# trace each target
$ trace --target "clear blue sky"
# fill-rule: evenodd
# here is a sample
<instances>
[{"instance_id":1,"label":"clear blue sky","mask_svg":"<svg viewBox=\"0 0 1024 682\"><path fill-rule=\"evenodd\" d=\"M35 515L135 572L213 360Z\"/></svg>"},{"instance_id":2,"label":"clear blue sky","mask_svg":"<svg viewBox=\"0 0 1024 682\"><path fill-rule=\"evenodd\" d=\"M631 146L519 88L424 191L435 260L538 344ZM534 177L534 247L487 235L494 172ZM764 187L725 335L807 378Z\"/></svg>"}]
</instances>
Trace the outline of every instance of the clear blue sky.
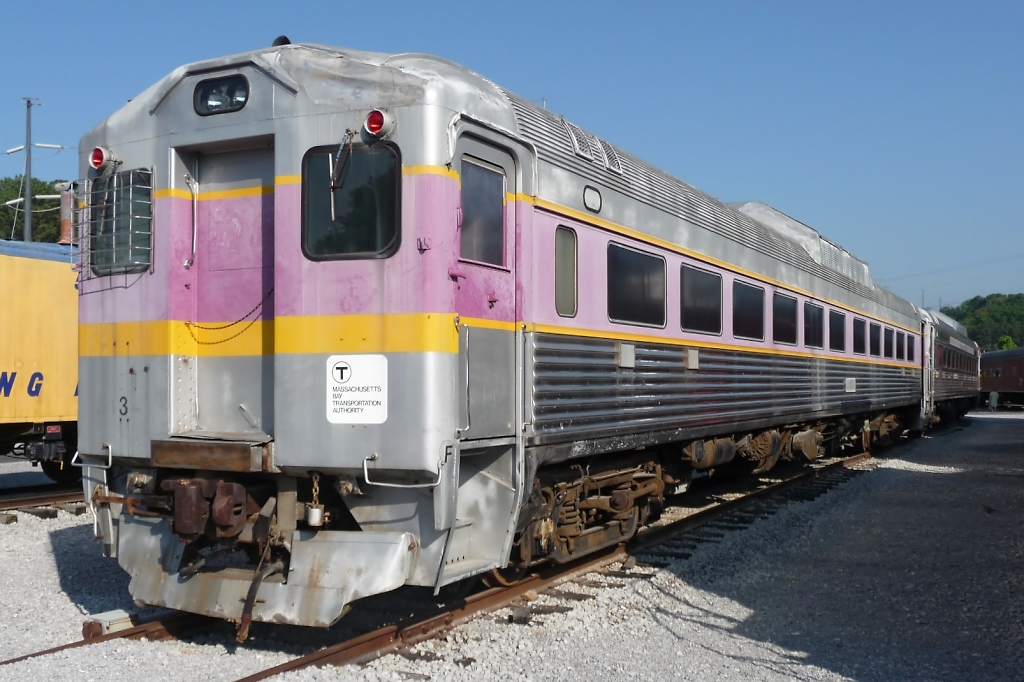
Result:
<instances>
[{"instance_id":1,"label":"clear blue sky","mask_svg":"<svg viewBox=\"0 0 1024 682\"><path fill-rule=\"evenodd\" d=\"M0 151L24 143L24 96L39 97L43 105L33 110L34 141L69 145L127 100L182 63L267 46L276 37L387 52L425 51L456 61L527 98L546 101L552 111L724 201L761 200L806 223L870 263L876 281L919 304L957 303L978 294L1024 292L1024 72L1024 2L866 1L564 2L450 3L381 1L199 2L150 3L134 1L67 5L5 2L4 82L0 103ZM47 179L77 177L75 151L35 151L34 175ZM23 155L0 156L0 177L23 172Z\"/></svg>"}]
</instances>

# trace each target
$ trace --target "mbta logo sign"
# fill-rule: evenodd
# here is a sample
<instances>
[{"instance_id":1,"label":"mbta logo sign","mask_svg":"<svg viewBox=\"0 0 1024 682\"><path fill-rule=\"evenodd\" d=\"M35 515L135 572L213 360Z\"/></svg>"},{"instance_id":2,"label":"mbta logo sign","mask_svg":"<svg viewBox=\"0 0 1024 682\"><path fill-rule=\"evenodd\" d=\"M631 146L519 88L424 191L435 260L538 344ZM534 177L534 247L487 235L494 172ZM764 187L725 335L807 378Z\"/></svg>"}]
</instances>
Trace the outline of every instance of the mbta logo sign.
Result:
<instances>
[{"instance_id":1,"label":"mbta logo sign","mask_svg":"<svg viewBox=\"0 0 1024 682\"><path fill-rule=\"evenodd\" d=\"M346 384L351 378L352 369L350 364L344 361L337 361L332 368L332 376L335 382L339 384Z\"/></svg>"},{"instance_id":2,"label":"mbta logo sign","mask_svg":"<svg viewBox=\"0 0 1024 682\"><path fill-rule=\"evenodd\" d=\"M387 358L382 355L337 355L329 357L326 364L326 419L333 424L381 424L387 420L388 395L388 373Z\"/></svg>"}]
</instances>

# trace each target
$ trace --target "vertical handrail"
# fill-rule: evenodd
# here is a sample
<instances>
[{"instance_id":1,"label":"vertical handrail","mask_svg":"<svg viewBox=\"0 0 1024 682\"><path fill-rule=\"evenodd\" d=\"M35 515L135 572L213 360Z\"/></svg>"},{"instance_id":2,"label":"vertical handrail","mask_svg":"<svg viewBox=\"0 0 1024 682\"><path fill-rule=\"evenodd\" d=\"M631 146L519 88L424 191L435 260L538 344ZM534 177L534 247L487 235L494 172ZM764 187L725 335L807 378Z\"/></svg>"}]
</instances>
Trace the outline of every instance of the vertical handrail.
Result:
<instances>
[{"instance_id":1,"label":"vertical handrail","mask_svg":"<svg viewBox=\"0 0 1024 682\"><path fill-rule=\"evenodd\" d=\"M197 224L198 202L198 180L185 171L184 180L188 186L192 195L192 238L191 255L183 264L186 270L190 269L194 262L197 249ZM197 172L198 163L197 161L193 170Z\"/></svg>"},{"instance_id":2,"label":"vertical handrail","mask_svg":"<svg viewBox=\"0 0 1024 682\"><path fill-rule=\"evenodd\" d=\"M463 324L462 327L465 331L464 359L465 375L465 426L459 430L457 435L464 435L471 429L471 418L470 411L471 407L470 386L471 382L470 377L470 359L469 355L470 347L470 326Z\"/></svg>"}]
</instances>

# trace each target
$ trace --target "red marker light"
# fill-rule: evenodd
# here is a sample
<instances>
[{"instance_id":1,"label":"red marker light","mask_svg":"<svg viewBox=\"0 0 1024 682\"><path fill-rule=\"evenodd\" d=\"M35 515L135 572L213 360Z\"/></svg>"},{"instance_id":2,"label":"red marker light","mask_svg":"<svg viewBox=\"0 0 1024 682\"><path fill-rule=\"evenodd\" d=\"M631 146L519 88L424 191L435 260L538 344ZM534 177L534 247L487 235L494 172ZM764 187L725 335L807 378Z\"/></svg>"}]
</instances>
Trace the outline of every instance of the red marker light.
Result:
<instances>
[{"instance_id":1,"label":"red marker light","mask_svg":"<svg viewBox=\"0 0 1024 682\"><path fill-rule=\"evenodd\" d=\"M384 114L379 110L373 110L366 116L366 129L373 135L379 135L384 128L385 120Z\"/></svg>"},{"instance_id":2,"label":"red marker light","mask_svg":"<svg viewBox=\"0 0 1024 682\"><path fill-rule=\"evenodd\" d=\"M98 170L102 170L108 166L112 157L110 152L107 148L100 146L96 146L90 154L89 162L92 168Z\"/></svg>"},{"instance_id":3,"label":"red marker light","mask_svg":"<svg viewBox=\"0 0 1024 682\"><path fill-rule=\"evenodd\" d=\"M364 124L364 130L371 136L377 138L385 137L391 133L395 124L393 116L385 110L373 109L366 117Z\"/></svg>"}]
</instances>

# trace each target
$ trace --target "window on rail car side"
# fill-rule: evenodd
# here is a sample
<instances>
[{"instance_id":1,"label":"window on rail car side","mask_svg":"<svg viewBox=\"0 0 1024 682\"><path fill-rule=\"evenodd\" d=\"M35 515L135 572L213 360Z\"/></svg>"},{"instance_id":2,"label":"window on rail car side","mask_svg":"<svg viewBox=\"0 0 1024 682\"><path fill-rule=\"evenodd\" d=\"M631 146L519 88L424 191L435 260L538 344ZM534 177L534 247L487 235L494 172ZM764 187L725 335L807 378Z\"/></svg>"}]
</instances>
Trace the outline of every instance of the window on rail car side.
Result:
<instances>
[{"instance_id":1,"label":"window on rail car side","mask_svg":"<svg viewBox=\"0 0 1024 682\"><path fill-rule=\"evenodd\" d=\"M809 302L805 302L804 307L804 342L807 347L816 348L823 348L824 344L824 307Z\"/></svg>"},{"instance_id":2,"label":"window on rail car side","mask_svg":"<svg viewBox=\"0 0 1024 682\"><path fill-rule=\"evenodd\" d=\"M869 324L869 334L870 356L881 356L881 326L877 324Z\"/></svg>"},{"instance_id":3,"label":"window on rail car side","mask_svg":"<svg viewBox=\"0 0 1024 682\"><path fill-rule=\"evenodd\" d=\"M504 172L500 169L464 155L461 170L461 205L460 258L500 266L504 264L505 203L506 185Z\"/></svg>"},{"instance_id":4,"label":"window on rail car side","mask_svg":"<svg viewBox=\"0 0 1024 682\"><path fill-rule=\"evenodd\" d=\"M575 230L562 226L558 226L555 231L555 304L557 314L564 317L572 317L576 316L578 299L577 288L577 236Z\"/></svg>"},{"instance_id":5,"label":"window on rail car side","mask_svg":"<svg viewBox=\"0 0 1024 682\"><path fill-rule=\"evenodd\" d=\"M797 341L797 315L798 307L796 298L776 292L773 296L773 342L778 343L795 345Z\"/></svg>"},{"instance_id":6,"label":"window on rail car side","mask_svg":"<svg viewBox=\"0 0 1024 682\"><path fill-rule=\"evenodd\" d=\"M321 147L310 150L303 159L302 192L302 250L306 257L315 260L388 257L398 249L399 241L401 163L397 147L387 142L379 141L371 146L350 142L339 150L339 146Z\"/></svg>"},{"instance_id":7,"label":"window on rail car side","mask_svg":"<svg viewBox=\"0 0 1024 682\"><path fill-rule=\"evenodd\" d=\"M845 344L845 314L834 310L829 310L829 350L837 352L845 352L846 345Z\"/></svg>"},{"instance_id":8,"label":"window on rail car side","mask_svg":"<svg viewBox=\"0 0 1024 682\"><path fill-rule=\"evenodd\" d=\"M864 319L854 318L853 323L853 353L862 355L866 354L866 327L867 323Z\"/></svg>"},{"instance_id":9,"label":"window on rail car side","mask_svg":"<svg viewBox=\"0 0 1024 682\"><path fill-rule=\"evenodd\" d=\"M93 271L97 276L146 270L151 264L152 170L134 169L100 176L92 180L89 187L88 205L89 262Z\"/></svg>"},{"instance_id":10,"label":"window on rail car side","mask_svg":"<svg viewBox=\"0 0 1024 682\"><path fill-rule=\"evenodd\" d=\"M908 361L915 362L916 337L912 335L908 335L907 340L906 356Z\"/></svg>"},{"instance_id":11,"label":"window on rail car side","mask_svg":"<svg viewBox=\"0 0 1024 682\"><path fill-rule=\"evenodd\" d=\"M680 275L680 311L681 328L686 331L714 334L722 334L722 280L721 275L682 264Z\"/></svg>"},{"instance_id":12,"label":"window on rail car side","mask_svg":"<svg viewBox=\"0 0 1024 682\"><path fill-rule=\"evenodd\" d=\"M896 332L896 345L895 352L897 360L903 360L905 357L905 353L906 335L902 332Z\"/></svg>"},{"instance_id":13,"label":"window on rail car side","mask_svg":"<svg viewBox=\"0 0 1024 682\"><path fill-rule=\"evenodd\" d=\"M758 340L764 340L764 289L738 281L733 281L733 335L737 337Z\"/></svg>"},{"instance_id":14,"label":"window on rail car side","mask_svg":"<svg viewBox=\"0 0 1024 682\"><path fill-rule=\"evenodd\" d=\"M666 324L666 263L663 258L613 243L609 243L607 253L607 310L609 320L613 322L662 327Z\"/></svg>"},{"instance_id":15,"label":"window on rail car side","mask_svg":"<svg viewBox=\"0 0 1024 682\"><path fill-rule=\"evenodd\" d=\"M894 358L894 330L890 328L884 328L884 357L889 358Z\"/></svg>"}]
</instances>

